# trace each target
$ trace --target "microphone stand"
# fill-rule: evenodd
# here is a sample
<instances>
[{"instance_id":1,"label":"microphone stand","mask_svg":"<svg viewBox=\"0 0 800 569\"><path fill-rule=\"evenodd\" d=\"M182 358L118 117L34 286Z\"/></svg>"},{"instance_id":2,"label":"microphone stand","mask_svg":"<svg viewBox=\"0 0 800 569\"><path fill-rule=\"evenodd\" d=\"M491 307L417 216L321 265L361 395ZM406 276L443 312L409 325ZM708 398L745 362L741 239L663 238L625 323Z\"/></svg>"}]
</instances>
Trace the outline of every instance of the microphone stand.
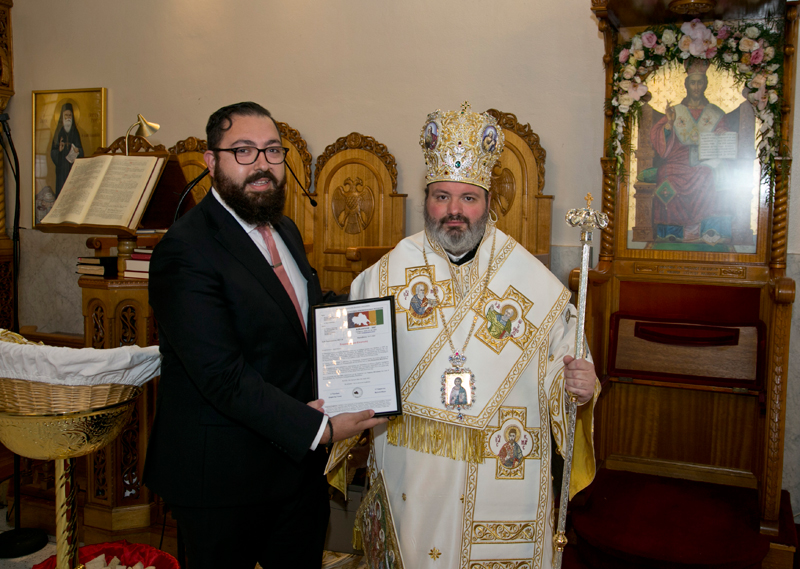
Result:
<instances>
[{"instance_id":1,"label":"microphone stand","mask_svg":"<svg viewBox=\"0 0 800 569\"><path fill-rule=\"evenodd\" d=\"M21 493L20 456L14 453L14 491L15 525L14 529L0 533L0 558L16 558L31 554L42 549L49 542L45 530L21 527ZM6 112L0 115L0 123L12 152L14 167L12 171L15 178L15 209L12 238L13 244L13 287L12 291L13 299L13 320L12 331L19 333L18 300L18 290L20 259L20 192L19 165L18 156L11 135L10 128L8 124L9 116ZM4 152L8 157L8 150L0 137Z\"/></svg>"}]
</instances>

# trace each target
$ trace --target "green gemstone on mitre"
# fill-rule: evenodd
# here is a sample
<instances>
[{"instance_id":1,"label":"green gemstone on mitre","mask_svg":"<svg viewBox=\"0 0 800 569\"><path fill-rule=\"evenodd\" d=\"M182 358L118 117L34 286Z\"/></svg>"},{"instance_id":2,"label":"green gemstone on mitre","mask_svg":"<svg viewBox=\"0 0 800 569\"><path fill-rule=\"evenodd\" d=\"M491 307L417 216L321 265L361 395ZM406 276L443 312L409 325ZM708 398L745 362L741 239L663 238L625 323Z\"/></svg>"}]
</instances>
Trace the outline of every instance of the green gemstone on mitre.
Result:
<instances>
[{"instance_id":1,"label":"green gemstone on mitre","mask_svg":"<svg viewBox=\"0 0 800 569\"><path fill-rule=\"evenodd\" d=\"M461 164L460 161L457 161L455 164L456 168L460 168Z\"/></svg>"}]
</instances>

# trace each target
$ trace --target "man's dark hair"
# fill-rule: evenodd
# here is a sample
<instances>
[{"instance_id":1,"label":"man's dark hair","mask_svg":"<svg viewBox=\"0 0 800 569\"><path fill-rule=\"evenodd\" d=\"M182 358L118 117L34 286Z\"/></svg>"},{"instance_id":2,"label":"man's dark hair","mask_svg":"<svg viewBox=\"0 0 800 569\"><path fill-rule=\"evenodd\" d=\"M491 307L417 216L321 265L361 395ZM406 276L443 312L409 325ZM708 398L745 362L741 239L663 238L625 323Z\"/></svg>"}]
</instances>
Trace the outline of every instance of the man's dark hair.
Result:
<instances>
[{"instance_id":1,"label":"man's dark hair","mask_svg":"<svg viewBox=\"0 0 800 569\"><path fill-rule=\"evenodd\" d=\"M213 113L209 118L206 128L206 137L209 150L217 148L224 133L232 127L232 116L263 116L268 117L275 122L270 112L259 104L252 102L241 102L221 108Z\"/></svg>"}]
</instances>

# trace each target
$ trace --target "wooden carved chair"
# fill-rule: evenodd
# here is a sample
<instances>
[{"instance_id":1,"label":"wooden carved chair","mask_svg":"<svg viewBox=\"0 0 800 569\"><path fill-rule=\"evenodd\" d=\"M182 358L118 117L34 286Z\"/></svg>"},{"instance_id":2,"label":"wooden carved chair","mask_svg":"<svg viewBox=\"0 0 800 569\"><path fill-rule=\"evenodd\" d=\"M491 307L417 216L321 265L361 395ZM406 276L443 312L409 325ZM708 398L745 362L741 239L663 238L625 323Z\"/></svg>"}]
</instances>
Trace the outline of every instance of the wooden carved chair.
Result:
<instances>
[{"instance_id":1,"label":"wooden carved chair","mask_svg":"<svg viewBox=\"0 0 800 569\"><path fill-rule=\"evenodd\" d=\"M371 137L353 132L328 146L317 159L315 170L315 191L321 207L314 220L314 242L320 245L312 252L312 264L319 273L323 289L340 291L347 288L358 273L368 266L367 260L378 259L404 237L405 194L397 194L397 171L395 159L385 146Z\"/></svg>"},{"instance_id":2,"label":"wooden carved chair","mask_svg":"<svg viewBox=\"0 0 800 569\"><path fill-rule=\"evenodd\" d=\"M187 181L193 180L198 176L207 168L203 158L203 154L207 149L207 144L205 140L192 137L188 137L187 139L180 141L174 146L169 148L169 152L176 156ZM189 203L189 207L196 205L209 192L211 185L211 178L205 177L192 189L191 193L186 199Z\"/></svg>"},{"instance_id":3,"label":"wooden carved chair","mask_svg":"<svg viewBox=\"0 0 800 569\"><path fill-rule=\"evenodd\" d=\"M492 172L492 209L498 218L497 227L511 236L549 267L550 263L551 223L553 196L543 194L545 179L545 151L540 145L539 136L532 131L530 124L521 124L515 115L490 108L487 113L496 118L505 135L505 148Z\"/></svg>"}]
</instances>

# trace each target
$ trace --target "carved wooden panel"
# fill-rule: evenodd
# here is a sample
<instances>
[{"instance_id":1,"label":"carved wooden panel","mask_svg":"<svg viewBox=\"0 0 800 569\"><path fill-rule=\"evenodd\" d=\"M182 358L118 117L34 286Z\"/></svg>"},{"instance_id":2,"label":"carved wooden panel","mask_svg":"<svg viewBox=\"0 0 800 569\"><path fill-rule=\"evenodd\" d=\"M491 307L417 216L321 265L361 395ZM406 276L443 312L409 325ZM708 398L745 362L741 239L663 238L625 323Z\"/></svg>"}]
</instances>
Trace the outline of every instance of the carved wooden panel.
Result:
<instances>
[{"instance_id":1,"label":"carved wooden panel","mask_svg":"<svg viewBox=\"0 0 800 569\"><path fill-rule=\"evenodd\" d=\"M310 204L309 199L304 193L291 173L287 169L286 176L286 203L284 207L284 214L292 219L298 227L305 243L313 243L314 230L313 225L314 216L319 208L315 208ZM286 165L292 170L306 190L311 194L311 169L312 157L308 150L306 141L298 131L285 123L276 121L281 137L282 144L290 149L286 158Z\"/></svg>"},{"instance_id":2,"label":"carved wooden panel","mask_svg":"<svg viewBox=\"0 0 800 569\"><path fill-rule=\"evenodd\" d=\"M397 194L397 172L395 159L385 146L371 137L354 132L330 145L316 161L315 176L316 195L319 202L314 223L314 248L311 262L319 273L323 288L339 291L350 285L356 274L345 255L348 247L393 246L404 237L404 194Z\"/></svg>"},{"instance_id":3,"label":"carved wooden panel","mask_svg":"<svg viewBox=\"0 0 800 569\"><path fill-rule=\"evenodd\" d=\"M543 195L546 151L540 145L539 136L532 131L530 124L520 124L516 115L492 109L486 112L496 118L505 135L505 147L492 173L492 208L498 218L497 227L513 237L528 250L549 266L552 208L553 196Z\"/></svg>"},{"instance_id":4,"label":"carved wooden panel","mask_svg":"<svg viewBox=\"0 0 800 569\"><path fill-rule=\"evenodd\" d=\"M176 155L181 168L187 181L193 180L198 176L207 168L202 154L207 150L207 144L205 140L192 137L187 138L187 139L180 141L174 146L169 148L169 152ZM187 196L186 200L191 200L192 205L196 205L210 191L211 185L211 181L209 177L204 177L191 191L191 196Z\"/></svg>"}]
</instances>

